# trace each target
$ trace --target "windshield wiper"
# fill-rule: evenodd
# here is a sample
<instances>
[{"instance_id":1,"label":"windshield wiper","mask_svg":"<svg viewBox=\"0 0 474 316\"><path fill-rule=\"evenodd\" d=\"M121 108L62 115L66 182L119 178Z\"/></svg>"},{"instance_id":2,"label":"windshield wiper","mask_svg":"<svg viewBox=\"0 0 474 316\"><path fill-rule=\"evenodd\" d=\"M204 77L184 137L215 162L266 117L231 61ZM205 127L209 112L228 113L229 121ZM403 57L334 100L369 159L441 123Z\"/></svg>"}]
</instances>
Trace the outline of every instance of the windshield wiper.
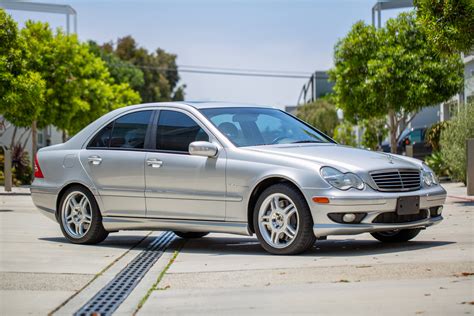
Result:
<instances>
[{"instance_id":1,"label":"windshield wiper","mask_svg":"<svg viewBox=\"0 0 474 316\"><path fill-rule=\"evenodd\" d=\"M321 141L313 140L299 140L301 141L296 141L291 143L291 144L304 143L321 143Z\"/></svg>"}]
</instances>

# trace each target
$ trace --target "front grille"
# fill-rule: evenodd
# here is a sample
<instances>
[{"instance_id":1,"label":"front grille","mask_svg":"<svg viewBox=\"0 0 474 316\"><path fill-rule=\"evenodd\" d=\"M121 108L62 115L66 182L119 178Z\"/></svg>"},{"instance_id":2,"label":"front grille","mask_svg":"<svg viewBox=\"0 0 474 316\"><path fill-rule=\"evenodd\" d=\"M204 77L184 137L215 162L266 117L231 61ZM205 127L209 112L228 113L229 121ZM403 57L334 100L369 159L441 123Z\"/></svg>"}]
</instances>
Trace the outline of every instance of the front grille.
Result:
<instances>
[{"instance_id":1,"label":"front grille","mask_svg":"<svg viewBox=\"0 0 474 316\"><path fill-rule=\"evenodd\" d=\"M387 212L379 214L373 221L373 223L381 223L385 224L400 223L404 223L417 221L425 219L428 217L428 211L424 209L422 209L418 214L404 215L399 215L395 212Z\"/></svg>"},{"instance_id":2,"label":"front grille","mask_svg":"<svg viewBox=\"0 0 474 316\"><path fill-rule=\"evenodd\" d=\"M401 169L399 170L393 170L375 171L370 173L370 177L371 176L379 191L411 191L419 189L421 184L420 177L420 171L415 169Z\"/></svg>"}]
</instances>

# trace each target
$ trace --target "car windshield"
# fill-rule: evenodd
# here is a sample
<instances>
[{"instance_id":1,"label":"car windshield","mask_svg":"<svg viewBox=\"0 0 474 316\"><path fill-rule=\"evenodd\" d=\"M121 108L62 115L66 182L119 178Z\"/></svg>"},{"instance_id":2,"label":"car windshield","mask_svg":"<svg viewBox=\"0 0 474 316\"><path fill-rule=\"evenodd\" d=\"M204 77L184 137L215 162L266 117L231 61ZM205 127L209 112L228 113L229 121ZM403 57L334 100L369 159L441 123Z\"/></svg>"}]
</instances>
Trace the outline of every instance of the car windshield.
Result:
<instances>
[{"instance_id":1,"label":"car windshield","mask_svg":"<svg viewBox=\"0 0 474 316\"><path fill-rule=\"evenodd\" d=\"M317 130L281 110L268 108L243 108L216 108L202 109L201 112L235 145L239 147L279 144L302 143L323 143L332 142L329 138Z\"/></svg>"}]
</instances>

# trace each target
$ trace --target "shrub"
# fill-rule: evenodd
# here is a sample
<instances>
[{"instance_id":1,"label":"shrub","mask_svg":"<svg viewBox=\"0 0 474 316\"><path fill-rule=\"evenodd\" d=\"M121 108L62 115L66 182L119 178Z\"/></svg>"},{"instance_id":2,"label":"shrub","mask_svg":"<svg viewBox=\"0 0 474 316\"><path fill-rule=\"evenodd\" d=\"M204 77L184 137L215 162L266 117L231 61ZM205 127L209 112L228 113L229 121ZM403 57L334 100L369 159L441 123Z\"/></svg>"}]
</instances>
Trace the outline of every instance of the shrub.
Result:
<instances>
[{"instance_id":1,"label":"shrub","mask_svg":"<svg viewBox=\"0 0 474 316\"><path fill-rule=\"evenodd\" d=\"M346 122L341 123L335 128L334 133L334 140L341 144L355 147L356 145L356 140L355 135L353 131L353 126L350 122L344 121Z\"/></svg>"},{"instance_id":2,"label":"shrub","mask_svg":"<svg viewBox=\"0 0 474 316\"><path fill-rule=\"evenodd\" d=\"M364 131L362 137L361 144L364 148L368 148L372 150L376 150L380 149L382 142L387 135L388 134L388 130L386 126L386 118L372 118L370 119L363 120L361 125Z\"/></svg>"},{"instance_id":3,"label":"shrub","mask_svg":"<svg viewBox=\"0 0 474 316\"><path fill-rule=\"evenodd\" d=\"M438 177L447 177L450 175L450 171L448 166L443 158L443 157L440 151L435 151L429 156L425 157L425 162L435 173Z\"/></svg>"},{"instance_id":4,"label":"shrub","mask_svg":"<svg viewBox=\"0 0 474 316\"><path fill-rule=\"evenodd\" d=\"M442 131L440 144L442 157L445 161L450 170L450 175L452 179L464 182L466 185L466 139L470 138L474 138L474 102L471 102L462 107L455 117L447 124L446 128Z\"/></svg>"},{"instance_id":5,"label":"shrub","mask_svg":"<svg viewBox=\"0 0 474 316\"><path fill-rule=\"evenodd\" d=\"M317 128L323 132L328 135L332 135L336 126L338 122L337 114L335 105L326 99L319 99L314 102L310 103L297 107L296 116L302 120L313 126Z\"/></svg>"},{"instance_id":6,"label":"shrub","mask_svg":"<svg viewBox=\"0 0 474 316\"><path fill-rule=\"evenodd\" d=\"M28 153L19 143L12 150L12 178L13 185L26 185L30 184L33 177L33 172ZM4 156L3 151L0 155L0 182L4 184Z\"/></svg>"},{"instance_id":7,"label":"shrub","mask_svg":"<svg viewBox=\"0 0 474 316\"><path fill-rule=\"evenodd\" d=\"M428 130L425 137L427 143L431 145L433 149L434 152L440 150L440 139L442 131L444 130L447 125L447 121L443 121L432 125Z\"/></svg>"}]
</instances>

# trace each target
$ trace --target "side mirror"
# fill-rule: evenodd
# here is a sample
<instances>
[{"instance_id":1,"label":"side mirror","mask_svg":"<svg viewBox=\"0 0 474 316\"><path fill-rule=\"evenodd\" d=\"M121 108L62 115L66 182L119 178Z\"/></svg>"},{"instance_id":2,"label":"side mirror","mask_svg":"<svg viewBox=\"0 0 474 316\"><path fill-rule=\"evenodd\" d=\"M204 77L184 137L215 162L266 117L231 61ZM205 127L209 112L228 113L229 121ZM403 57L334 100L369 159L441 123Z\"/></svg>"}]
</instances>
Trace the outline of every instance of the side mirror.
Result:
<instances>
[{"instance_id":1,"label":"side mirror","mask_svg":"<svg viewBox=\"0 0 474 316\"><path fill-rule=\"evenodd\" d=\"M215 144L205 141L196 141L189 144L189 153L192 155L208 157L216 157L218 152L218 148Z\"/></svg>"}]
</instances>

